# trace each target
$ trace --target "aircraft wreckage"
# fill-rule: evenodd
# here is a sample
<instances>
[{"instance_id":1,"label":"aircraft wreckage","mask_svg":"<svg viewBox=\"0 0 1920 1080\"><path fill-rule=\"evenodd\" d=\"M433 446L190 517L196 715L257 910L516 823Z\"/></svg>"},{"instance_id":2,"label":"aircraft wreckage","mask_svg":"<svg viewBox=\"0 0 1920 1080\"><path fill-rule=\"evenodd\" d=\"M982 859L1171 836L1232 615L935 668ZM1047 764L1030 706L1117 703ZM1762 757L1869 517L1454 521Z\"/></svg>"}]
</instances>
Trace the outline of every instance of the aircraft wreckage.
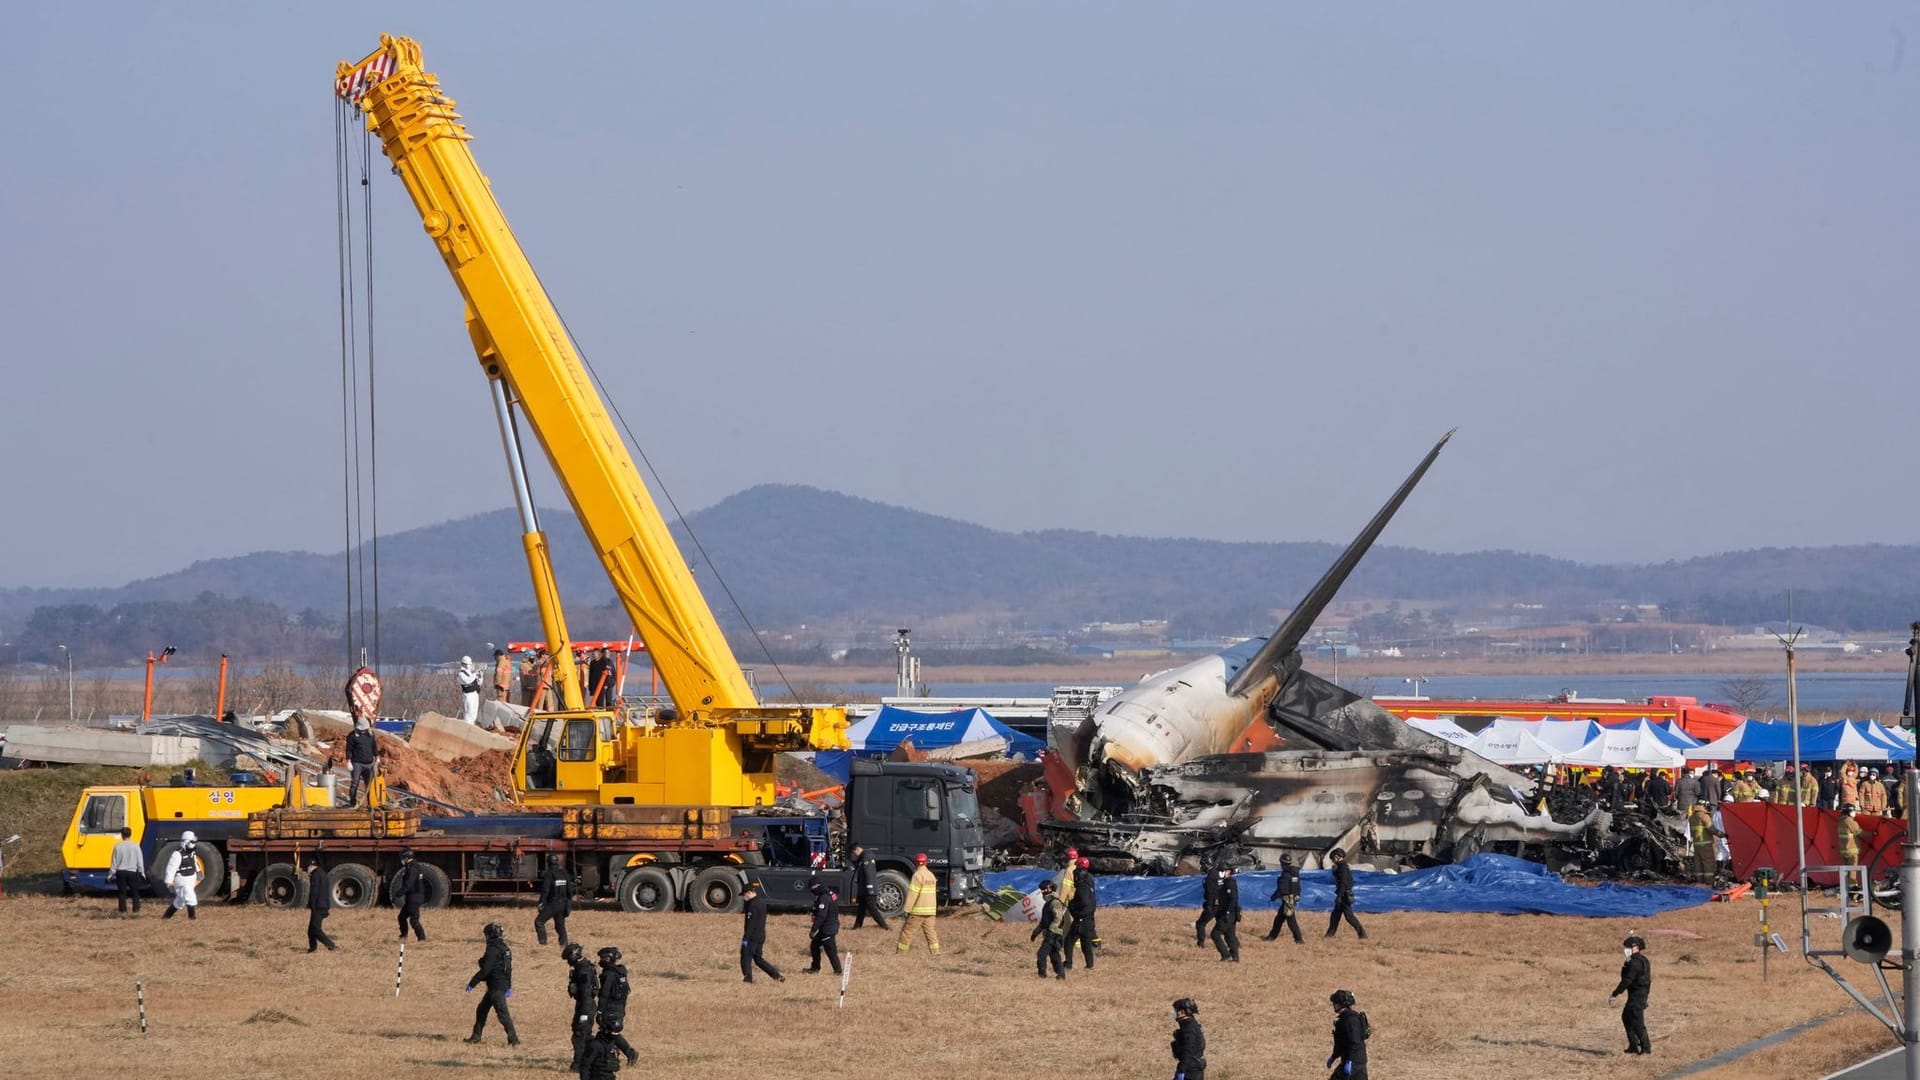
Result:
<instances>
[{"instance_id":1,"label":"aircraft wreckage","mask_svg":"<svg viewBox=\"0 0 1920 1080\"><path fill-rule=\"evenodd\" d=\"M1451 438L1444 436L1274 633L1151 677L1106 701L1069 736L1056 739L1047 772L1056 790L1071 789L1044 831L1108 862L1147 872L1173 872L1185 863L1230 861L1274 868L1284 853L1311 867L1332 847L1345 847L1360 861L1420 865L1459 860L1487 848L1523 854L1559 866L1654 875L1678 873L1684 865L1684 836L1671 825L1648 819L1614 821L1581 790L1552 788L1540 811L1532 779L1407 725L1364 698L1303 670L1297 646Z\"/></svg>"}]
</instances>

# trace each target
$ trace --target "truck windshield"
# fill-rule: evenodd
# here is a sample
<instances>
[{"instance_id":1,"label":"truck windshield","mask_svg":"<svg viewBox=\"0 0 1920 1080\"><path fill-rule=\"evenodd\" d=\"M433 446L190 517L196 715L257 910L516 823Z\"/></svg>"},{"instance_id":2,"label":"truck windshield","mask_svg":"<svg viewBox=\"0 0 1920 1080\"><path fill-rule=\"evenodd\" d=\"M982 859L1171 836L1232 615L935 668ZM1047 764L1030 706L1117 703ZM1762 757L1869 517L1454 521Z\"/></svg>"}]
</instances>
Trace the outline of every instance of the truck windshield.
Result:
<instances>
[{"instance_id":1,"label":"truck windshield","mask_svg":"<svg viewBox=\"0 0 1920 1080\"><path fill-rule=\"evenodd\" d=\"M972 789L957 787L948 787L948 794L951 813L957 825L966 826L978 825L979 812L976 794Z\"/></svg>"}]
</instances>

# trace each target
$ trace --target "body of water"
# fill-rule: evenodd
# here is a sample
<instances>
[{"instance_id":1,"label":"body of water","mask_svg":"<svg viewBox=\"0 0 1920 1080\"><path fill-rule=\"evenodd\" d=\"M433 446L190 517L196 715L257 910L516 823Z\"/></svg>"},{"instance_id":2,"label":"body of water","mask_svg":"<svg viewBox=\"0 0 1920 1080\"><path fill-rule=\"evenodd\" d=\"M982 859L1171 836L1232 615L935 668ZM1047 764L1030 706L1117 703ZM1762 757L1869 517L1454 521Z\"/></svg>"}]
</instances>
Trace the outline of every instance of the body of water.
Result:
<instances>
[{"instance_id":1,"label":"body of water","mask_svg":"<svg viewBox=\"0 0 1920 1080\"><path fill-rule=\"evenodd\" d=\"M1525 700L1550 698L1572 690L1579 698L1639 700L1656 696L1688 696L1704 702L1725 702L1728 675L1647 675L1621 674L1572 677L1561 675L1440 676L1420 681L1420 696L1439 699ZM1803 710L1843 711L1885 719L1900 714L1905 682L1899 675L1826 672L1808 672L1796 676L1799 704ZM932 683L928 696L962 698L1049 697L1053 683ZM1339 680L1348 690L1369 695L1410 695L1413 688L1401 677L1370 677ZM839 693L869 697L892 696L893 682L863 682L832 685ZM1784 675L1765 679L1773 706L1765 715L1785 714L1786 682Z\"/></svg>"}]
</instances>

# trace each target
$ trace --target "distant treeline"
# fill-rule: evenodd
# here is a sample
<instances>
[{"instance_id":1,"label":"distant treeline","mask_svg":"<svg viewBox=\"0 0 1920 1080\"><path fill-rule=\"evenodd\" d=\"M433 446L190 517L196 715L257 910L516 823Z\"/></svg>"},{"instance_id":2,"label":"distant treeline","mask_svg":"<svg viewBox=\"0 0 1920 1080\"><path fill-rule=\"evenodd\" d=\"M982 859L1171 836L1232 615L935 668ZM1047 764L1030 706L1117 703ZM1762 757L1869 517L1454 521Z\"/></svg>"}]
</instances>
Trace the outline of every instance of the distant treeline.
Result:
<instances>
[{"instance_id":1,"label":"distant treeline","mask_svg":"<svg viewBox=\"0 0 1920 1080\"><path fill-rule=\"evenodd\" d=\"M822 625L882 630L961 614L1065 631L1092 622L1164 618L1174 639L1260 634L1300 598L1339 553L1334 542L1232 543L1195 539L1122 537L1063 530L1012 533L812 488L764 485L729 498L690 518L701 543L696 551L679 524L674 533L723 626L740 641L752 638L733 598L758 629L812 627L796 647L811 649ZM1895 629L1920 617L1920 546L1856 545L1814 549L1758 549L1651 565L1591 565L1504 550L1446 555L1387 545L1372 550L1343 591L1346 598L1397 598L1475 621L1525 602L1530 618L1543 622L1604 622L1637 604L1660 604L1666 620L1743 627L1784 619L1791 587L1794 620L1849 631ZM91 661L122 658L171 644L198 655L239 647L336 658L344 655L343 554L265 552L199 562L177 572L108 589L0 589L0 639L18 642L32 659L56 659L52 645L69 642ZM502 511L381 537L382 658L425 663L539 631L514 512ZM624 636L628 630L601 566L568 513L550 510L545 516L558 583L577 637ZM1409 629L1408 639L1444 631L1432 625Z\"/></svg>"}]
</instances>

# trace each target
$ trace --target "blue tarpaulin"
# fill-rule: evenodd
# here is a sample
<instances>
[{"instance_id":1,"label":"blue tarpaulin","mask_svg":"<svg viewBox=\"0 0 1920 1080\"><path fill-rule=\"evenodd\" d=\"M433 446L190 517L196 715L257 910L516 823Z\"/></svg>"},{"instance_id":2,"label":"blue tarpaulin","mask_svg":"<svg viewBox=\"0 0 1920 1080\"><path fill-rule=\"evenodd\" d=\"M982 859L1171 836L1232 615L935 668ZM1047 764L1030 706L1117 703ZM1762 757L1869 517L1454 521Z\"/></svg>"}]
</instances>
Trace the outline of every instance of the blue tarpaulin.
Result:
<instances>
[{"instance_id":1,"label":"blue tarpaulin","mask_svg":"<svg viewBox=\"0 0 1920 1080\"><path fill-rule=\"evenodd\" d=\"M1540 863L1485 852L1458 864L1397 873L1355 871L1355 907L1362 912L1412 911L1571 915L1591 917L1645 916L1707 903L1712 891L1703 887L1568 883ZM1097 876L1100 905L1199 908L1201 901L1200 875L1165 877ZM1237 873L1243 908L1272 910L1278 903L1271 900L1276 871ZM1330 871L1303 872L1301 909L1330 911L1334 897ZM990 891L1009 885L1026 894L1053 875L1049 870L1022 870L987 874L984 882Z\"/></svg>"}]
</instances>

